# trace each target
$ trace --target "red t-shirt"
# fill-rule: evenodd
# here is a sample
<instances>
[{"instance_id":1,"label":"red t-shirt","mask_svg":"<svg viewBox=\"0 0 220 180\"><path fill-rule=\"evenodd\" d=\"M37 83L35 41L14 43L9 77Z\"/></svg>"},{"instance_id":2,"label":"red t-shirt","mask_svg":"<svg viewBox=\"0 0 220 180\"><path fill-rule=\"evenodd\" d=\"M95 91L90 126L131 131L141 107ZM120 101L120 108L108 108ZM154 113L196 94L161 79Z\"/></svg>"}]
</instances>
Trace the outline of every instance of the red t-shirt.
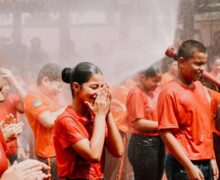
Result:
<instances>
[{"instance_id":1,"label":"red t-shirt","mask_svg":"<svg viewBox=\"0 0 220 180\"><path fill-rule=\"evenodd\" d=\"M127 104L127 111L128 115L127 117L129 124L131 133L144 135L147 136L157 136L159 135L158 132L147 132L147 133L136 129L133 124L135 120L139 119L143 119L155 121L158 121L157 112L157 104L158 94L158 90L153 91L155 92L148 93L144 92L139 86L136 86L130 91L127 97L127 101L126 106Z\"/></svg>"},{"instance_id":2,"label":"red t-shirt","mask_svg":"<svg viewBox=\"0 0 220 180\"><path fill-rule=\"evenodd\" d=\"M17 106L20 101L18 96L10 93L4 101L0 102L0 121L4 120L7 115L12 114L13 114L16 119L17 117ZM7 143L7 148L6 155L9 156L15 154L17 150L17 141L16 139Z\"/></svg>"},{"instance_id":3,"label":"red t-shirt","mask_svg":"<svg viewBox=\"0 0 220 180\"><path fill-rule=\"evenodd\" d=\"M35 152L38 156L46 158L55 156L55 151L53 142L54 128L55 127L48 128L42 125L39 120L38 118L40 114L44 111L48 111L53 112L57 111L59 108L59 103L56 102L43 94L39 91L34 91L36 92L31 92L25 97L24 104L25 113L29 122L30 125L33 131L35 139Z\"/></svg>"},{"instance_id":4,"label":"red t-shirt","mask_svg":"<svg viewBox=\"0 0 220 180\"><path fill-rule=\"evenodd\" d=\"M6 170L7 170L9 164L5 153L7 148L6 141L5 143L4 137L2 133L1 128L0 129L0 178L1 176L4 172Z\"/></svg>"},{"instance_id":5,"label":"red t-shirt","mask_svg":"<svg viewBox=\"0 0 220 180\"><path fill-rule=\"evenodd\" d=\"M176 138L178 142L182 145L183 149L187 155L191 160L199 160L212 159L214 156L213 145L212 130L210 118L210 107L207 96L206 91L202 84L198 81L194 82L194 85L191 87L177 83L176 81L172 81L165 86L164 87L159 95L158 104L159 131L166 129L170 130Z\"/></svg>"},{"instance_id":6,"label":"red t-shirt","mask_svg":"<svg viewBox=\"0 0 220 180\"><path fill-rule=\"evenodd\" d=\"M55 126L54 140L54 144L56 152L57 164L59 177L64 178L73 178L71 179L78 178L99 179L103 177L104 167L104 152L100 162L96 163L92 163L85 160L76 153L72 147L72 145L86 138L89 139L91 138L93 125L90 121L80 115L70 106L68 106L64 113L60 115L56 121Z\"/></svg>"}]
</instances>

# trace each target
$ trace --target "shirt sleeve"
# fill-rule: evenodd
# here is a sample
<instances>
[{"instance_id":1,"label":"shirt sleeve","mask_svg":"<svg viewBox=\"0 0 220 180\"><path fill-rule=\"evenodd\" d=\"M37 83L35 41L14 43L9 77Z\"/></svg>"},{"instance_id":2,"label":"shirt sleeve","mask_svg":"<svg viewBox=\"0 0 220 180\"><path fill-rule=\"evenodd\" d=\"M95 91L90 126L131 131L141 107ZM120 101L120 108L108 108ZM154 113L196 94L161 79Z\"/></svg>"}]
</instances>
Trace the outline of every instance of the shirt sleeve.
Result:
<instances>
[{"instance_id":1,"label":"shirt sleeve","mask_svg":"<svg viewBox=\"0 0 220 180\"><path fill-rule=\"evenodd\" d=\"M158 128L159 130L164 129L178 129L179 127L179 125L177 119L177 114L176 105L176 101L173 95L165 92L161 92L158 99Z\"/></svg>"},{"instance_id":2,"label":"shirt sleeve","mask_svg":"<svg viewBox=\"0 0 220 180\"><path fill-rule=\"evenodd\" d=\"M131 119L131 122L135 121L137 119L144 119L145 117L145 106L146 102L144 101L146 101L145 97L140 94L136 93L131 94L128 98L127 103L127 107L128 115L130 116L129 119Z\"/></svg>"},{"instance_id":3,"label":"shirt sleeve","mask_svg":"<svg viewBox=\"0 0 220 180\"><path fill-rule=\"evenodd\" d=\"M37 118L40 113L46 110L49 110L48 107L44 101L38 97L32 96L31 96L26 99L25 100L25 111L27 111L31 114L32 114L33 117Z\"/></svg>"},{"instance_id":4,"label":"shirt sleeve","mask_svg":"<svg viewBox=\"0 0 220 180\"><path fill-rule=\"evenodd\" d=\"M88 138L84 135L86 134L82 131L86 131L76 122L74 122L72 118L63 118L61 123L61 127L62 129L63 135L60 139L60 143L63 149L69 146L71 146L76 143L83 139Z\"/></svg>"}]
</instances>

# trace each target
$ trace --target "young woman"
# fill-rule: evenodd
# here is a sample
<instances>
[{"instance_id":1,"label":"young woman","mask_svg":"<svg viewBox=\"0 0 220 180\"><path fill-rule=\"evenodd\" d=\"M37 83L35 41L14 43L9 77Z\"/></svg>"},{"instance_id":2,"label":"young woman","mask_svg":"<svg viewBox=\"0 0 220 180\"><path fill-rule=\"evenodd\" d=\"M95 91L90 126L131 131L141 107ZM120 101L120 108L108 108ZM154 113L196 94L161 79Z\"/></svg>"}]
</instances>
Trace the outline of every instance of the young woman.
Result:
<instances>
[{"instance_id":1,"label":"young woman","mask_svg":"<svg viewBox=\"0 0 220 180\"><path fill-rule=\"evenodd\" d=\"M117 157L121 156L123 152L123 144L118 130L116 126L110 110L110 101L111 97L107 87L104 83L101 70L96 66L88 62L83 62L78 64L75 68L65 68L62 72L62 78L64 82L69 83L72 91L73 99L72 105L68 106L63 114L60 115L56 121L55 126L54 144L56 152L57 158L58 173L60 178L67 179L103 179L104 161L104 144L107 148L111 153L111 154Z\"/></svg>"},{"instance_id":2,"label":"young woman","mask_svg":"<svg viewBox=\"0 0 220 180\"><path fill-rule=\"evenodd\" d=\"M165 154L164 147L163 143L158 133L157 103L158 91L158 87L160 83L162 74L159 65L153 65L140 73L139 77L139 81L136 87L133 88L129 93L127 97L127 103L128 119L130 126L131 136L128 149L128 156L134 171L135 180L141 180L145 179L154 180L160 180L163 174L163 162Z\"/></svg>"}]
</instances>

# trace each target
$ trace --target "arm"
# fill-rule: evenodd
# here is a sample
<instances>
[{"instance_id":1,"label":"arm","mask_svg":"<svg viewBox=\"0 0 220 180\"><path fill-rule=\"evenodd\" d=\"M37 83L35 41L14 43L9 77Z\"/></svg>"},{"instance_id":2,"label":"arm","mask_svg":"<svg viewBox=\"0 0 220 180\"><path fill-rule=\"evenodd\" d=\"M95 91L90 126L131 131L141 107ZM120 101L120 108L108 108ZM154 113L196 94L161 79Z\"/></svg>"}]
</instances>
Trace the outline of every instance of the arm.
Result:
<instances>
[{"instance_id":1,"label":"arm","mask_svg":"<svg viewBox=\"0 0 220 180\"><path fill-rule=\"evenodd\" d=\"M173 153L172 154L179 162L185 169L189 177L189 179L194 179L203 180L204 178L202 172L195 166L193 164L189 158L187 156L183 150L182 147L173 135L169 130L161 130L160 133L161 137L169 150Z\"/></svg>"},{"instance_id":2,"label":"arm","mask_svg":"<svg viewBox=\"0 0 220 180\"><path fill-rule=\"evenodd\" d=\"M107 126L108 132L108 136L106 140L106 144L107 148L112 155L116 157L121 157L123 155L124 149L122 139L118 129L116 125L113 117L111 113L108 113Z\"/></svg>"},{"instance_id":3,"label":"arm","mask_svg":"<svg viewBox=\"0 0 220 180\"><path fill-rule=\"evenodd\" d=\"M47 110L41 112L38 116L39 121L44 127L49 128L53 127L57 118L57 116L61 114L63 111L64 113L64 109L66 108L60 108L62 109L57 110L59 111L51 112Z\"/></svg>"},{"instance_id":4,"label":"arm","mask_svg":"<svg viewBox=\"0 0 220 180\"><path fill-rule=\"evenodd\" d=\"M138 119L133 122L134 123L134 127L139 130L148 132L149 131L158 131L158 122L150 120L142 119Z\"/></svg>"},{"instance_id":5,"label":"arm","mask_svg":"<svg viewBox=\"0 0 220 180\"><path fill-rule=\"evenodd\" d=\"M100 161L103 149L105 137L105 116L97 116L95 119L93 133L91 139L92 140L84 139L72 145L73 149L81 156L86 160L92 162L96 162Z\"/></svg>"}]
</instances>

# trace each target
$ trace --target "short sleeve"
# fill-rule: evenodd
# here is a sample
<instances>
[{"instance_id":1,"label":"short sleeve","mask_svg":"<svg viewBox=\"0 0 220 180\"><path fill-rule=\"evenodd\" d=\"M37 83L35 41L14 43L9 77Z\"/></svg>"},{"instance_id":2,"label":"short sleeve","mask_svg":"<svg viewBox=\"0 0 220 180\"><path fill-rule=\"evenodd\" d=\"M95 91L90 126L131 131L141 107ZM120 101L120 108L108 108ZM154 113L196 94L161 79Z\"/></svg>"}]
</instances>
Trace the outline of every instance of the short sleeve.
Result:
<instances>
[{"instance_id":1,"label":"short sleeve","mask_svg":"<svg viewBox=\"0 0 220 180\"><path fill-rule=\"evenodd\" d=\"M176 109L176 100L172 94L170 93L165 92L161 92L158 99L158 108L157 106L158 112L158 128L159 130L164 129L178 129L179 127L176 115L177 110Z\"/></svg>"},{"instance_id":2,"label":"short sleeve","mask_svg":"<svg viewBox=\"0 0 220 180\"><path fill-rule=\"evenodd\" d=\"M129 117L129 120L130 118L132 122L137 119L140 119L145 118L145 107L144 109L146 102L145 103L146 99L142 94L135 93L133 93L129 95L127 101L127 109Z\"/></svg>"},{"instance_id":3,"label":"short sleeve","mask_svg":"<svg viewBox=\"0 0 220 180\"><path fill-rule=\"evenodd\" d=\"M63 136L60 136L59 140L61 145L63 149L67 147L71 146L76 143L83 139L87 138L86 134L86 130L79 124L80 123L75 121L71 118L62 118L58 126L60 126L61 130L63 134Z\"/></svg>"},{"instance_id":4,"label":"short sleeve","mask_svg":"<svg viewBox=\"0 0 220 180\"><path fill-rule=\"evenodd\" d=\"M32 114L33 117L38 117L38 115L42 112L49 109L48 108L48 107L44 101L38 97L32 96L28 96L30 97L25 98L24 104L25 110L26 111L31 114Z\"/></svg>"}]
</instances>

